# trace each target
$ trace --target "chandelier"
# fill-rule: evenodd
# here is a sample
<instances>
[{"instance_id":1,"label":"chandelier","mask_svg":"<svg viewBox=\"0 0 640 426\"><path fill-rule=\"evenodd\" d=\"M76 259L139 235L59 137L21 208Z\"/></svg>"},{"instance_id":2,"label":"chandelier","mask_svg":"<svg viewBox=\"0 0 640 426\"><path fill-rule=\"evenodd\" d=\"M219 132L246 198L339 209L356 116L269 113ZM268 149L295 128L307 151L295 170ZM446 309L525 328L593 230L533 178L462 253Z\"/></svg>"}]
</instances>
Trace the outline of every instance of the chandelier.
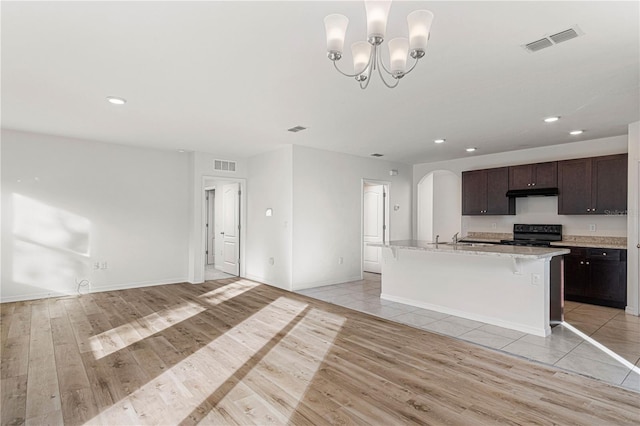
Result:
<instances>
[{"instance_id":1,"label":"chandelier","mask_svg":"<svg viewBox=\"0 0 640 426\"><path fill-rule=\"evenodd\" d=\"M338 68L337 63L342 57L346 32L349 21L345 15L333 14L326 16L324 20L327 40L327 56L333 63L337 71L348 77L355 77L362 89L366 89L371 79L371 74L377 70L382 81L389 88L395 88L398 84L400 79L412 71L420 60L425 54L430 28L434 17L433 13L427 10L417 10L410 13L407 17L409 32L409 39L402 37L394 38L388 42L390 66L386 67L381 57L381 46L385 36L388 15L392 0L364 0L367 18L367 41L359 41L351 45L354 68L353 74L346 73ZM407 69L408 56L412 57L416 61ZM383 72L392 78L389 83L385 78Z\"/></svg>"}]
</instances>

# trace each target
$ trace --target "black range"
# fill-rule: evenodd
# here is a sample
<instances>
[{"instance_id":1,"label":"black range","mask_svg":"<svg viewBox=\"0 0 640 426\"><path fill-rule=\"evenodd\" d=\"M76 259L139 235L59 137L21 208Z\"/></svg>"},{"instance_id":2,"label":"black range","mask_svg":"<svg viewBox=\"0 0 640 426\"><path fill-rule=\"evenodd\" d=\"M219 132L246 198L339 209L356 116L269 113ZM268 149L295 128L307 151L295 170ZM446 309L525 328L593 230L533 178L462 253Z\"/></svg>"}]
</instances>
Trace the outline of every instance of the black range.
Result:
<instances>
[{"instance_id":1,"label":"black range","mask_svg":"<svg viewBox=\"0 0 640 426\"><path fill-rule=\"evenodd\" d=\"M553 242L557 242L562 240L562 225L552 224L514 224L513 231L513 240L501 240L500 244L508 245L529 246L537 246L548 247Z\"/></svg>"}]
</instances>

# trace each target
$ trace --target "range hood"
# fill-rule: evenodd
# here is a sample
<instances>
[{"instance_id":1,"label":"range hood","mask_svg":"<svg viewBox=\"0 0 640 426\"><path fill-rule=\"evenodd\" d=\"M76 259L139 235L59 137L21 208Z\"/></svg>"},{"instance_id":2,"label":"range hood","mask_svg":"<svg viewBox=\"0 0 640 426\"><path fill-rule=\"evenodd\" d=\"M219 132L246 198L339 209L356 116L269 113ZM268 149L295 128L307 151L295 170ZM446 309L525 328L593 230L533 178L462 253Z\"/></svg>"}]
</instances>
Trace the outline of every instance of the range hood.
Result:
<instances>
[{"instance_id":1,"label":"range hood","mask_svg":"<svg viewBox=\"0 0 640 426\"><path fill-rule=\"evenodd\" d=\"M535 196L554 196L559 194L558 188L533 188L529 189L511 190L506 192L506 196L510 198L522 197Z\"/></svg>"}]
</instances>

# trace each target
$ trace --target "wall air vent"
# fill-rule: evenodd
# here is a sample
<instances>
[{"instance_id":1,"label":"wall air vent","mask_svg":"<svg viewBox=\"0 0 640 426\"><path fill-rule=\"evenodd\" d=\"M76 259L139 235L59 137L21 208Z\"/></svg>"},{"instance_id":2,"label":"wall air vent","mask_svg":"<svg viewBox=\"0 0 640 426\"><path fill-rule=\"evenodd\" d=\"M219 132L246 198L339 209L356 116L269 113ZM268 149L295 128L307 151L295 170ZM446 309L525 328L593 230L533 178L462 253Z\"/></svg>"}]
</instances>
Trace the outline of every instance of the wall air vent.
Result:
<instances>
[{"instance_id":1,"label":"wall air vent","mask_svg":"<svg viewBox=\"0 0 640 426\"><path fill-rule=\"evenodd\" d=\"M308 128L299 125L288 129L286 129L290 132L294 132L293 133L302 131L303 130L307 129Z\"/></svg>"},{"instance_id":2,"label":"wall air vent","mask_svg":"<svg viewBox=\"0 0 640 426\"><path fill-rule=\"evenodd\" d=\"M370 156L375 157L383 157L383 154L377 153L373 153L371 154L370 155Z\"/></svg>"},{"instance_id":3,"label":"wall air vent","mask_svg":"<svg viewBox=\"0 0 640 426\"><path fill-rule=\"evenodd\" d=\"M234 161L223 160L215 159L214 162L214 170L220 171L231 172L236 172L236 162Z\"/></svg>"},{"instance_id":4,"label":"wall air vent","mask_svg":"<svg viewBox=\"0 0 640 426\"><path fill-rule=\"evenodd\" d=\"M552 35L546 36L541 39L522 45L524 49L531 53L535 52L578 37L584 34L578 26L574 26L574 27L554 34Z\"/></svg>"}]
</instances>

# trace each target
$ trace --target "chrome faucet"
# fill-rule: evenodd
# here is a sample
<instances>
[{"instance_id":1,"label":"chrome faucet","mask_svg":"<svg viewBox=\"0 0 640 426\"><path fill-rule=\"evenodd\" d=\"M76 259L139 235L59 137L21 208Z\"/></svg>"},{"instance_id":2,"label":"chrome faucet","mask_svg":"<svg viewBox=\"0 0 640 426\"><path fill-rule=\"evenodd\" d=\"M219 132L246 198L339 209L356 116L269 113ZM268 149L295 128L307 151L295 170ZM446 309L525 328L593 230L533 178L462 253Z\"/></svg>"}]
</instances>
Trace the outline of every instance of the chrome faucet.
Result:
<instances>
[{"instance_id":1,"label":"chrome faucet","mask_svg":"<svg viewBox=\"0 0 640 426\"><path fill-rule=\"evenodd\" d=\"M452 238L452 243L454 244L458 244L458 238L459 232L456 232Z\"/></svg>"},{"instance_id":2,"label":"chrome faucet","mask_svg":"<svg viewBox=\"0 0 640 426\"><path fill-rule=\"evenodd\" d=\"M435 244L437 245L439 242L439 235L436 235Z\"/></svg>"}]
</instances>

